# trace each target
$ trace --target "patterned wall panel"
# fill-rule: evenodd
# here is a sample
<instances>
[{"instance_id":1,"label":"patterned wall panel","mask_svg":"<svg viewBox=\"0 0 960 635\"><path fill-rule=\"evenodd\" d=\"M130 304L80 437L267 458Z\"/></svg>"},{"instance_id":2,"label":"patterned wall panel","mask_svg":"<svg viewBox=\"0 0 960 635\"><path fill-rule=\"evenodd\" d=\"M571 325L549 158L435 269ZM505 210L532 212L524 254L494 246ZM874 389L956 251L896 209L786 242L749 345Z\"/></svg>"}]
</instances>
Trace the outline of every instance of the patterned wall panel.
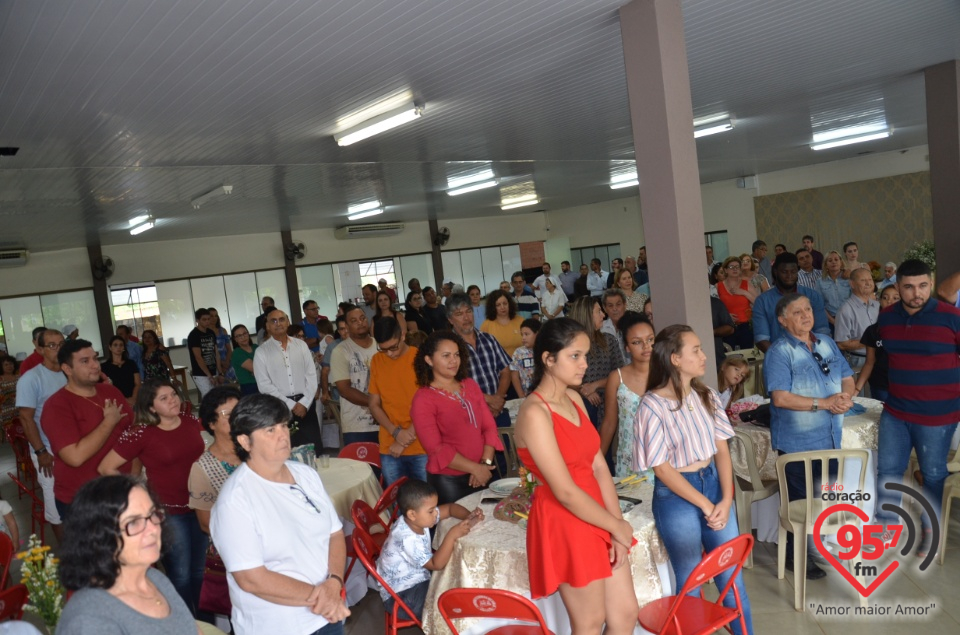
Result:
<instances>
[{"instance_id":1,"label":"patterned wall panel","mask_svg":"<svg viewBox=\"0 0 960 635\"><path fill-rule=\"evenodd\" d=\"M832 249L840 251L843 244L850 241L858 242L862 261L900 262L904 250L920 240L933 240L932 213L929 172L919 172L837 185L755 197L754 202L758 236L769 245L771 258L774 244L783 242L791 251L800 248L803 234L815 236L817 249L824 253Z\"/></svg>"}]
</instances>

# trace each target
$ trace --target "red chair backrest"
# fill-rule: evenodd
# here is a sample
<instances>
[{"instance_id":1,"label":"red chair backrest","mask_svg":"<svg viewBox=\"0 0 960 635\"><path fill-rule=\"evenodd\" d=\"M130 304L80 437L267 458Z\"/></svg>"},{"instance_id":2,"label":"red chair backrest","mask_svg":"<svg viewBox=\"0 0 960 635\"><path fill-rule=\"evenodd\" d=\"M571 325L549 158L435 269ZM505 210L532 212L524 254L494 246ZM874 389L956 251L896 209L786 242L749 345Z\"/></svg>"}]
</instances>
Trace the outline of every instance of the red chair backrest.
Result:
<instances>
[{"instance_id":1,"label":"red chair backrest","mask_svg":"<svg viewBox=\"0 0 960 635\"><path fill-rule=\"evenodd\" d=\"M719 597L723 599L734 584L735 579L753 546L754 540L753 536L749 534L742 534L719 546L705 556L689 576L678 596L681 597L688 594L719 574L731 568L736 569Z\"/></svg>"},{"instance_id":2,"label":"red chair backrest","mask_svg":"<svg viewBox=\"0 0 960 635\"><path fill-rule=\"evenodd\" d=\"M396 507L396 502L398 495L400 486L404 483L409 480L407 476L403 476L399 479L391 483L383 493L374 508L374 512L379 515L385 511L390 510L390 521L391 523L398 517L398 511Z\"/></svg>"},{"instance_id":3,"label":"red chair backrest","mask_svg":"<svg viewBox=\"0 0 960 635\"><path fill-rule=\"evenodd\" d=\"M368 463L379 468L381 467L380 454L380 449L378 443L368 442L355 442L347 445L339 451L338 458L343 458L356 460Z\"/></svg>"},{"instance_id":4,"label":"red chair backrest","mask_svg":"<svg viewBox=\"0 0 960 635\"><path fill-rule=\"evenodd\" d=\"M10 568L15 552L15 548L10 537L5 532L0 532L0 568L2 568L2 572L0 572L0 589L6 588Z\"/></svg>"},{"instance_id":5,"label":"red chair backrest","mask_svg":"<svg viewBox=\"0 0 960 635\"><path fill-rule=\"evenodd\" d=\"M362 500L356 500L351 507L351 516L356 527L362 528L366 534L371 535L374 527L379 527L385 532L389 532L389 528L369 504Z\"/></svg>"},{"instance_id":6,"label":"red chair backrest","mask_svg":"<svg viewBox=\"0 0 960 635\"><path fill-rule=\"evenodd\" d=\"M19 584L0 592L0 622L10 619L19 620L23 617L23 608L27 601L28 597L28 592L26 586Z\"/></svg>"},{"instance_id":7,"label":"red chair backrest","mask_svg":"<svg viewBox=\"0 0 960 635\"><path fill-rule=\"evenodd\" d=\"M494 589L472 588L454 588L442 593L438 600L438 608L443 618L454 635L459 634L452 622L453 619L472 618L492 618L521 620L539 624L543 635L551 635L539 610L530 600L510 591Z\"/></svg>"}]
</instances>

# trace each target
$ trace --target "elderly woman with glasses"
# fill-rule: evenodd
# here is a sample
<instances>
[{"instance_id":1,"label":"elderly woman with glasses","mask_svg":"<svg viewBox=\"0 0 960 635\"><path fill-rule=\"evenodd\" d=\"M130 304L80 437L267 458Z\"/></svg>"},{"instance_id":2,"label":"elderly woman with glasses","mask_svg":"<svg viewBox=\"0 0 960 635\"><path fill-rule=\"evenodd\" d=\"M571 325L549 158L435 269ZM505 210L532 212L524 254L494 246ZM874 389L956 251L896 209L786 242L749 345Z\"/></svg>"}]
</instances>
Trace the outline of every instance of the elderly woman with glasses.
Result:
<instances>
[{"instance_id":1,"label":"elderly woman with glasses","mask_svg":"<svg viewBox=\"0 0 960 635\"><path fill-rule=\"evenodd\" d=\"M153 566L160 558L164 544L161 534L165 516L161 503L142 481L128 475L98 477L82 486L73 500L60 549L60 577L65 588L75 592L64 608L57 630L60 635L99 635L107 633L162 633L166 635L197 635L198 629L186 605L168 579Z\"/></svg>"},{"instance_id":2,"label":"elderly woman with glasses","mask_svg":"<svg viewBox=\"0 0 960 635\"><path fill-rule=\"evenodd\" d=\"M291 448L289 428L290 413L284 401L269 395L260 394L243 397L230 414L230 432L237 455L242 462L222 487L212 511L210 530L227 570L234 632L238 635L259 635L265 633L296 633L318 635L343 635L343 620L351 613L344 602L343 581L346 547L342 525L315 469L289 460Z\"/></svg>"}]
</instances>

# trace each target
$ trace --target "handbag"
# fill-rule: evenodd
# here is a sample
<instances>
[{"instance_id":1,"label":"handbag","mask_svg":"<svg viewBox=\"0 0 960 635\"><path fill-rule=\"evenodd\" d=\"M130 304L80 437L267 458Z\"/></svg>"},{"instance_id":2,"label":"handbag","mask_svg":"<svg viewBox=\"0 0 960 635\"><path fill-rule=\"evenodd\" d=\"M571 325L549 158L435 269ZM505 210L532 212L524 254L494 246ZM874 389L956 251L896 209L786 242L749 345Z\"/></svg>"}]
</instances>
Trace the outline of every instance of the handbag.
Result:
<instances>
[{"instance_id":1,"label":"handbag","mask_svg":"<svg viewBox=\"0 0 960 635\"><path fill-rule=\"evenodd\" d=\"M230 600L226 567L212 544L208 550L200 596L198 606L199 610L211 613L230 616L232 611L232 604Z\"/></svg>"},{"instance_id":2,"label":"handbag","mask_svg":"<svg viewBox=\"0 0 960 635\"><path fill-rule=\"evenodd\" d=\"M770 428L771 422L770 403L764 404L752 410L741 411L739 414L741 421Z\"/></svg>"}]
</instances>

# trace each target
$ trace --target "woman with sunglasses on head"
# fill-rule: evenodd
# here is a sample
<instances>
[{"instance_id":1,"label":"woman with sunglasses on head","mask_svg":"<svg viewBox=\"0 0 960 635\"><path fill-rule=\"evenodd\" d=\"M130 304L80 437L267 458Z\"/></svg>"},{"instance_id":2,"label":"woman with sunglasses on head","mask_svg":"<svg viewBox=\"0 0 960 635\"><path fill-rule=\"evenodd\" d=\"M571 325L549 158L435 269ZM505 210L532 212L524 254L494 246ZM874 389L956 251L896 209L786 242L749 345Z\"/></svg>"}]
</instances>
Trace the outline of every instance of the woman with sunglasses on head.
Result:
<instances>
[{"instance_id":1,"label":"woman with sunglasses on head","mask_svg":"<svg viewBox=\"0 0 960 635\"><path fill-rule=\"evenodd\" d=\"M290 460L289 410L283 401L273 396L261 394L243 397L230 414L230 434L241 463L222 487L212 511L210 526L211 534L228 572L228 584L233 607L232 623L235 635L287 634L342 635L344 618L350 615L342 595L346 547L342 525L315 469Z\"/></svg>"},{"instance_id":2,"label":"woman with sunglasses on head","mask_svg":"<svg viewBox=\"0 0 960 635\"><path fill-rule=\"evenodd\" d=\"M731 512L734 492L732 464L726 440L735 435L716 391L702 383L707 361L698 337L689 326L676 324L665 328L657 336L654 342L646 393L641 400L636 425L634 456L636 470L652 469L656 475L653 498L653 512L656 526L666 548L676 577L677 587L682 587L701 560L704 551L708 552L739 535L736 518ZM752 633L750 606L742 578L739 574L735 584L744 610L745 631L738 620L731 625L736 635ZM731 574L730 570L716 577L718 589L726 586ZM722 600L726 607L736 606L732 591Z\"/></svg>"},{"instance_id":3,"label":"woman with sunglasses on head","mask_svg":"<svg viewBox=\"0 0 960 635\"><path fill-rule=\"evenodd\" d=\"M161 502L141 480L128 475L115 475L98 478L83 485L73 500L59 552L61 581L66 589L75 593L65 606L56 631L58 635L197 635L198 628L187 607L166 576L153 566L160 558L164 542L161 537L165 516Z\"/></svg>"},{"instance_id":4,"label":"woman with sunglasses on head","mask_svg":"<svg viewBox=\"0 0 960 635\"><path fill-rule=\"evenodd\" d=\"M169 380L153 379L143 383L134 408L135 422L121 435L116 444L99 464L98 471L103 475L117 474L120 467L129 461L139 461L146 469L151 486L155 489L168 517L168 548L162 559L166 573L192 613L196 614L204 570L205 556L209 541L201 529L195 513L189 506L188 478L192 466L204 451L204 443L200 434L200 422L191 416L180 413L181 399Z\"/></svg>"}]
</instances>

